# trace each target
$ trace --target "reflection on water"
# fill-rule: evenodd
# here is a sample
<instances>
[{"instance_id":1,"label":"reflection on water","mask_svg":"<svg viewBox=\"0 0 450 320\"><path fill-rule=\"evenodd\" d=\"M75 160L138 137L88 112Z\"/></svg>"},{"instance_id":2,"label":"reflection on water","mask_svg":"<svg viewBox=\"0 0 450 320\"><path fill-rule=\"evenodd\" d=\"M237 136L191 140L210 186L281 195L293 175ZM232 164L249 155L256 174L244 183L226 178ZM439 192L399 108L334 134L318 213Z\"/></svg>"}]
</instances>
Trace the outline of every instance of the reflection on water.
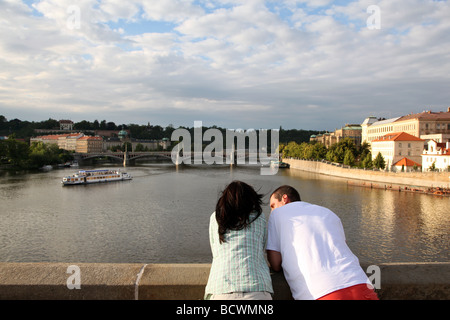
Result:
<instances>
[{"instance_id":1,"label":"reflection on water","mask_svg":"<svg viewBox=\"0 0 450 320\"><path fill-rule=\"evenodd\" d=\"M35 262L92 262L155 263L202 263L211 261L208 234L209 217L213 211L221 190L232 180L238 179L248 182L265 195L264 214L269 215L268 197L275 188L283 184L290 184L298 189L303 201L315 203L329 208L339 215L345 228L348 244L362 262L371 263L416 261L449 261L449 242L450 218L448 212L450 199L444 197L364 188L347 185L345 180L292 170L280 170L276 176L261 176L257 167L197 166L176 168L170 163L159 163L126 168L135 177L132 181L85 186L62 187L60 181L63 176L72 173L73 169L54 170L50 172L21 175L1 174L0 179L0 261Z\"/></svg>"},{"instance_id":2,"label":"reflection on water","mask_svg":"<svg viewBox=\"0 0 450 320\"><path fill-rule=\"evenodd\" d=\"M450 244L449 240L450 220L449 210L450 198L438 196L358 187L347 184L345 179L331 177L298 171L291 170L284 172L285 176L293 178L289 183L297 187L301 194L302 200L324 206L329 208L339 215L343 223L349 245L361 261L374 263L389 262L421 261L425 262L438 261L450 261Z\"/></svg>"}]
</instances>

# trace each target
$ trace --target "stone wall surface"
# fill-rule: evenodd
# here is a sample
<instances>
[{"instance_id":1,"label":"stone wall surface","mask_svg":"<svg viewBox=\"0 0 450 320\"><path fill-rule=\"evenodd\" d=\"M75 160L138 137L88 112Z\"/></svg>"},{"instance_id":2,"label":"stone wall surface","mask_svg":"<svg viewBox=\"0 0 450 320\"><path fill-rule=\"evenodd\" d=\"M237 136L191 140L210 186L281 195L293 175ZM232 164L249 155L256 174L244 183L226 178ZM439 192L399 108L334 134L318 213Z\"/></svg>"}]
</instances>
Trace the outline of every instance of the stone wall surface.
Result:
<instances>
[{"instance_id":1,"label":"stone wall surface","mask_svg":"<svg viewBox=\"0 0 450 320\"><path fill-rule=\"evenodd\" d=\"M370 183L390 184L397 185L403 185L411 187L417 187L434 188L439 187L448 189L450 186L450 172L392 172L368 170L359 169L340 166L328 162L292 159L283 159L283 162L290 164L290 168L294 169L331 176L355 180L358 180Z\"/></svg>"},{"instance_id":2,"label":"stone wall surface","mask_svg":"<svg viewBox=\"0 0 450 320\"><path fill-rule=\"evenodd\" d=\"M149 300L202 300L210 269L210 264L127 264L67 263L0 263L0 300ZM377 265L380 269L380 287L377 291L381 300L426 300L433 299L446 300L450 299L450 263L394 263ZM272 273L272 280L275 293L274 300L288 300L292 299L289 288L282 273ZM72 266L77 266L79 273L74 272ZM79 280L79 288L73 288ZM368 270L368 266L362 266L364 270Z\"/></svg>"}]
</instances>

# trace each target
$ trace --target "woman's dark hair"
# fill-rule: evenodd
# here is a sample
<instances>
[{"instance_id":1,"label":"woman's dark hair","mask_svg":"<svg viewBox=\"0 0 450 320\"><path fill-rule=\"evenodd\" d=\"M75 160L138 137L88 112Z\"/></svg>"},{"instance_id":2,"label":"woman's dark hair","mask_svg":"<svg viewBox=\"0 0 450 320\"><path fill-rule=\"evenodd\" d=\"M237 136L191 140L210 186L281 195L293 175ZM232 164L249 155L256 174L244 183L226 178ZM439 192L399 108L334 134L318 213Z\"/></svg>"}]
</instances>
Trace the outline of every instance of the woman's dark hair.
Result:
<instances>
[{"instance_id":1,"label":"woman's dark hair","mask_svg":"<svg viewBox=\"0 0 450 320\"><path fill-rule=\"evenodd\" d=\"M223 190L222 194L217 203L216 208L216 219L219 227L218 228L220 243L225 242L225 234L230 230L241 230L247 227L261 215L262 211L262 199L263 195L258 194L250 185L240 181L233 181ZM258 215L250 222L250 214L255 211Z\"/></svg>"}]
</instances>

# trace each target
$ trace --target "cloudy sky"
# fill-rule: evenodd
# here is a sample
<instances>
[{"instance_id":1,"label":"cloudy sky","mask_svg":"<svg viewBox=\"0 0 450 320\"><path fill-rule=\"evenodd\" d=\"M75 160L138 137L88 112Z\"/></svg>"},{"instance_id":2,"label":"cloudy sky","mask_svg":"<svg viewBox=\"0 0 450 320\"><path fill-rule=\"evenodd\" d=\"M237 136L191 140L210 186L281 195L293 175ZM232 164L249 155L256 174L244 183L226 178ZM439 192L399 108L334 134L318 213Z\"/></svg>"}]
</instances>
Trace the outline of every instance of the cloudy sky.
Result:
<instances>
[{"instance_id":1,"label":"cloudy sky","mask_svg":"<svg viewBox=\"0 0 450 320\"><path fill-rule=\"evenodd\" d=\"M450 2L425 0L358 0L354 1L302 0L271 1L257 0L47 0L37 1L0 0L0 114L10 120L15 118L31 121L57 119L113 121L117 124L155 124L193 127L195 121L202 121L205 126L215 125L228 128L270 128L333 130L349 123L362 123L367 116L394 117L425 110L445 111L450 104Z\"/></svg>"}]
</instances>

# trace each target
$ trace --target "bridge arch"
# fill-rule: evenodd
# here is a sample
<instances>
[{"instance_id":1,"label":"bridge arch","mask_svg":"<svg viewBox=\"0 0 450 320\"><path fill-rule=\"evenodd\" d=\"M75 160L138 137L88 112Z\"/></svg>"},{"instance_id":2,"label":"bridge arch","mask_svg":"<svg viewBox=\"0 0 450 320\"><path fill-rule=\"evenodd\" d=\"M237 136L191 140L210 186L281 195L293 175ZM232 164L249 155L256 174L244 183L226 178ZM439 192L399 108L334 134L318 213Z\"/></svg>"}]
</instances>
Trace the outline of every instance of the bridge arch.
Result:
<instances>
[{"instance_id":1,"label":"bridge arch","mask_svg":"<svg viewBox=\"0 0 450 320\"><path fill-rule=\"evenodd\" d=\"M158 154L154 153L156 154L141 154L135 155L137 154L131 154L127 156L127 158L129 161L133 161L138 159L151 158L161 158L165 159L172 160L171 155L169 154ZM123 161L123 158L122 159Z\"/></svg>"},{"instance_id":2,"label":"bridge arch","mask_svg":"<svg viewBox=\"0 0 450 320\"><path fill-rule=\"evenodd\" d=\"M82 156L81 159L84 160L89 160L97 158L109 158L117 160L122 161L124 160L123 156L121 157L117 155L107 154L94 154L92 155L86 156Z\"/></svg>"}]
</instances>

